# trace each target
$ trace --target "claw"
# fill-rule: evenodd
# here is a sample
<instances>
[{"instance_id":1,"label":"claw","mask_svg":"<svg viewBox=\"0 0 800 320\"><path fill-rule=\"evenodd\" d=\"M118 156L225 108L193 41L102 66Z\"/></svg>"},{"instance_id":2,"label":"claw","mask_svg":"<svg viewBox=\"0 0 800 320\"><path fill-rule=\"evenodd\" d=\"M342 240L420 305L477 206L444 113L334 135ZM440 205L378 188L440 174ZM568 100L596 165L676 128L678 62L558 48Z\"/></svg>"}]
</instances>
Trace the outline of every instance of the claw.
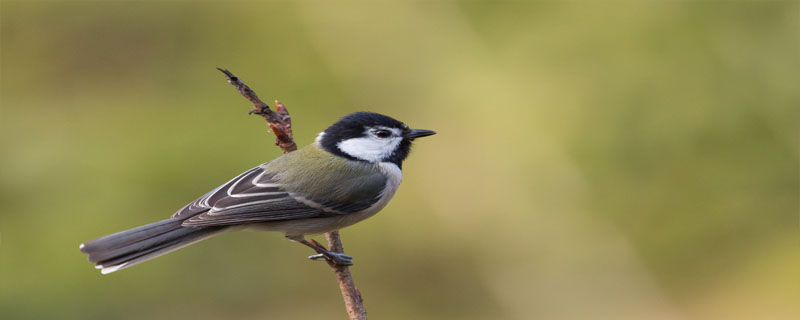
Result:
<instances>
[{"instance_id":1,"label":"claw","mask_svg":"<svg viewBox=\"0 0 800 320\"><path fill-rule=\"evenodd\" d=\"M327 260L332 262L338 265L350 266L354 265L352 261L353 257L345 254L333 252L327 252L327 255L322 253L309 256L308 258L312 260L318 261Z\"/></svg>"},{"instance_id":2,"label":"claw","mask_svg":"<svg viewBox=\"0 0 800 320\"><path fill-rule=\"evenodd\" d=\"M352 258L353 257L340 253L332 252L328 252L333 256L331 260L331 261L338 265L351 266L353 265Z\"/></svg>"},{"instance_id":3,"label":"claw","mask_svg":"<svg viewBox=\"0 0 800 320\"><path fill-rule=\"evenodd\" d=\"M322 254L316 254L308 257L309 259L317 261L325 260L326 259L324 255Z\"/></svg>"}]
</instances>

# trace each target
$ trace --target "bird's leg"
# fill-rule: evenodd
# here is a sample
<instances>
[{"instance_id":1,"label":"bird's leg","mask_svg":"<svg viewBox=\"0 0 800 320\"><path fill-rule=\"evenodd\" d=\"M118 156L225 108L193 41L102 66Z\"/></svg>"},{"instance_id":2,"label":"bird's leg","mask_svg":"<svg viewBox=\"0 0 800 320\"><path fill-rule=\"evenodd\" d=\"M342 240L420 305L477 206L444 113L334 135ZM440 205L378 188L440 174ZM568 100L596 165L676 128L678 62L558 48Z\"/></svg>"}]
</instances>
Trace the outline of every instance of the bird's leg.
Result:
<instances>
[{"instance_id":1,"label":"bird's leg","mask_svg":"<svg viewBox=\"0 0 800 320\"><path fill-rule=\"evenodd\" d=\"M346 255L341 253L330 251L321 244L313 239L310 241L306 240L301 236L290 236L288 235L285 237L291 241L300 243L309 247L319 253L308 257L312 260L326 260L331 262L337 265L352 266L353 264L352 260L352 256Z\"/></svg>"}]
</instances>

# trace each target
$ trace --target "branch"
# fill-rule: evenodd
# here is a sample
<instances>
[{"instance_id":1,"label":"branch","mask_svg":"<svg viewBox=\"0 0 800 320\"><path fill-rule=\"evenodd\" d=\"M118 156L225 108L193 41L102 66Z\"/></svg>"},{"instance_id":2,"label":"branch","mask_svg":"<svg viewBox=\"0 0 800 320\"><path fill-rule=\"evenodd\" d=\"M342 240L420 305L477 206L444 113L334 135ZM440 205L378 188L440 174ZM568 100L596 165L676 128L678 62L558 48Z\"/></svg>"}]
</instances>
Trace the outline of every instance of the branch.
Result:
<instances>
[{"instance_id":1,"label":"branch","mask_svg":"<svg viewBox=\"0 0 800 320\"><path fill-rule=\"evenodd\" d=\"M277 112L271 110L267 104L260 100L256 93L245 84L241 80L226 69L216 68L225 74L228 82L232 85L246 98L253 103L254 109L248 112L251 114L257 114L262 116L267 122L270 128L276 137L276 145L280 147L284 153L295 151L297 147L292 137L291 118L287 110L279 101L275 100L276 108Z\"/></svg>"},{"instance_id":2,"label":"branch","mask_svg":"<svg viewBox=\"0 0 800 320\"><path fill-rule=\"evenodd\" d=\"M345 302L345 305L350 319L367 319L366 310L363 304L363 300L359 291L354 283L348 266L341 265L337 265L330 261L328 263L336 275L340 290ZM331 251L343 253L344 252L341 240L338 231L333 231L325 234L329 247Z\"/></svg>"},{"instance_id":3,"label":"branch","mask_svg":"<svg viewBox=\"0 0 800 320\"><path fill-rule=\"evenodd\" d=\"M271 110L267 104L260 100L255 92L229 71L225 69L216 68L226 75L228 82L232 85L246 98L253 103L254 107L248 114L257 114L263 117L276 137L276 145L280 147L285 154L294 151L298 148L293 139L291 125L291 118L286 107L275 99L276 111ZM366 312L360 292L355 285L348 266L338 265L330 261L326 260L336 276L350 320L360 320L367 319ZM330 252L344 253L343 247L338 231L333 231L325 234ZM315 240L311 239L313 243L318 244Z\"/></svg>"}]
</instances>

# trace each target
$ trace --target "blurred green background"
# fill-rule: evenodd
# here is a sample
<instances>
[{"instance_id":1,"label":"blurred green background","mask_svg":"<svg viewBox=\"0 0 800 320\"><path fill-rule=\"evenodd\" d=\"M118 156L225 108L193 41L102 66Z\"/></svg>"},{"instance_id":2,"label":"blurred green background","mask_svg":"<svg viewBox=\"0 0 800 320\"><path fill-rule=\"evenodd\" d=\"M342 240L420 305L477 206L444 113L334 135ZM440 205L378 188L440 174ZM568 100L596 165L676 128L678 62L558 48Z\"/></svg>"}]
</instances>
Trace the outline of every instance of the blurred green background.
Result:
<instances>
[{"instance_id":1,"label":"blurred green background","mask_svg":"<svg viewBox=\"0 0 800 320\"><path fill-rule=\"evenodd\" d=\"M418 142L405 166L404 185L382 214L343 231L346 251L356 257L353 274L374 319L800 319L798 124L800 117L800 6L797 1L545 3L507 2L247 2L35 2L3 0L0 6L0 103L0 319L341 319L346 317L337 286L327 266L304 259L312 252L273 233L230 233L112 275L101 276L77 249L80 242L168 217L186 203L242 171L281 155L261 118L245 114L251 107L214 68L228 67L267 100L280 99L293 115L296 140L302 146L339 117L358 110L378 111L440 134Z\"/></svg>"}]
</instances>

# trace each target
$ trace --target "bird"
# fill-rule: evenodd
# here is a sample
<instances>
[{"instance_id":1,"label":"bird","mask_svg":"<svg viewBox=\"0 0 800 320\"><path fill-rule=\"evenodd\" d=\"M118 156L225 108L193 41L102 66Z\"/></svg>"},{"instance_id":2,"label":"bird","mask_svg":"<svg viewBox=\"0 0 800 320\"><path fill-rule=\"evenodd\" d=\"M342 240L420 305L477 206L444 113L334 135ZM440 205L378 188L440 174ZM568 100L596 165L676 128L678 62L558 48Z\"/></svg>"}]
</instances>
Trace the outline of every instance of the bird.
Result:
<instances>
[{"instance_id":1,"label":"bird","mask_svg":"<svg viewBox=\"0 0 800 320\"><path fill-rule=\"evenodd\" d=\"M313 143L246 171L184 206L167 219L105 236L80 244L80 249L103 275L130 267L219 234L243 229L282 232L287 239L309 246L318 253L309 257L314 260L327 260L336 265L353 265L351 256L328 250L315 241L310 242L304 237L341 229L373 216L387 205L394 195L402 179L402 164L410 153L412 142L418 138L434 135L434 131L422 129L411 129L404 123L386 115L370 112L356 112L343 117L317 135Z\"/></svg>"}]
</instances>

